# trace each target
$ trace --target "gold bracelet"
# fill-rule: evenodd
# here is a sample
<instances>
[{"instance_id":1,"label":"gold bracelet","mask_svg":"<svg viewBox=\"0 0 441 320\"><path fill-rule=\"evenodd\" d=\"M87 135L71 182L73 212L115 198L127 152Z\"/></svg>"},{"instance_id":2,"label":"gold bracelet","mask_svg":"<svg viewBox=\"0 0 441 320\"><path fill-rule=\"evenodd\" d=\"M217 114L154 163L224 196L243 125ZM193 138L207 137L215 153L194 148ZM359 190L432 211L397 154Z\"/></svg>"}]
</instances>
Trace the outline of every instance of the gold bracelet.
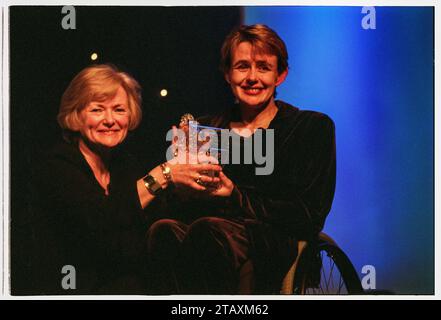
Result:
<instances>
[{"instance_id":1,"label":"gold bracelet","mask_svg":"<svg viewBox=\"0 0 441 320\"><path fill-rule=\"evenodd\" d=\"M162 163L160 166L162 170L163 175L165 179L168 183L171 183L172 181L171 175L171 171L170 167L165 164L167 163Z\"/></svg>"}]
</instances>

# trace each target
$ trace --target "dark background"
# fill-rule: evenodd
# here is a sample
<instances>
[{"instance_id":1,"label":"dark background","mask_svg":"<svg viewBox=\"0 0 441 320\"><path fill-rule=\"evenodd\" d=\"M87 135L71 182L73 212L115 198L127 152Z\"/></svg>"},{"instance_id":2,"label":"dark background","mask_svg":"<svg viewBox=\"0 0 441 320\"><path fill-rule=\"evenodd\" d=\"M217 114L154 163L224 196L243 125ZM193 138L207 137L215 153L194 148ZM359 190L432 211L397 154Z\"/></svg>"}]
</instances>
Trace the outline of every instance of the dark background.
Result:
<instances>
[{"instance_id":1,"label":"dark background","mask_svg":"<svg viewBox=\"0 0 441 320\"><path fill-rule=\"evenodd\" d=\"M164 159L166 145L165 134L172 124L177 124L182 113L190 112L196 116L218 112L232 103L232 97L219 69L220 48L224 38L232 28L241 22L242 13L239 7L76 7L76 30L64 30L61 26L63 15L60 7L10 7L10 50L11 208L11 285L13 294L29 294L29 251L32 208L30 201L30 178L33 168L43 152L62 138L56 119L61 96L72 78L83 68L94 63L112 63L135 77L143 88L143 120L139 128L129 136L126 147L139 158L146 167L146 171ZM158 93L164 88L168 90L168 95L162 99ZM90 57L93 52L98 53L98 60L93 62Z\"/></svg>"}]
</instances>

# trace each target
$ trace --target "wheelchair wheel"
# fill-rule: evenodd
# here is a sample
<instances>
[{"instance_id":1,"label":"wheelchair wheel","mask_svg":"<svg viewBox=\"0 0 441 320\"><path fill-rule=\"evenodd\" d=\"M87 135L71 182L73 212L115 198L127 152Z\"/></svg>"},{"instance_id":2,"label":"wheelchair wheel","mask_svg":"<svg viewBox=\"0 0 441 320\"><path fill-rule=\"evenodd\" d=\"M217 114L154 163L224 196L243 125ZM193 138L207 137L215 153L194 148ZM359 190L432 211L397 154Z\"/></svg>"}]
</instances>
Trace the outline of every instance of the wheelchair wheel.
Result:
<instances>
[{"instance_id":1,"label":"wheelchair wheel","mask_svg":"<svg viewBox=\"0 0 441 320\"><path fill-rule=\"evenodd\" d=\"M298 266L295 274L293 290L295 294L330 295L357 294L362 294L363 292L360 280L355 269L349 259L346 255L329 236L321 233L318 242L315 246L311 245L303 251L299 259Z\"/></svg>"}]
</instances>

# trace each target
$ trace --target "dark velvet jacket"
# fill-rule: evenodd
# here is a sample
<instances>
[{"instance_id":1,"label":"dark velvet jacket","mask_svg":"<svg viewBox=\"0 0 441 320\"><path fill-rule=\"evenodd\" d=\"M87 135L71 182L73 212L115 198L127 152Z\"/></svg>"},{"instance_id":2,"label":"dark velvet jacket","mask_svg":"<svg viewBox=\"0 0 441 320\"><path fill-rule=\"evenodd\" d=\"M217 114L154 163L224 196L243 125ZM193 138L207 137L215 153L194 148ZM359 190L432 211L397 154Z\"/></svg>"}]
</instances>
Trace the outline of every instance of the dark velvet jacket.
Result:
<instances>
[{"instance_id":1,"label":"dark velvet jacket","mask_svg":"<svg viewBox=\"0 0 441 320\"><path fill-rule=\"evenodd\" d=\"M267 129L274 129L274 171L269 175L254 175L246 166L230 164L224 166L224 171L236 186L225 208L226 214L231 216L242 217L248 220L256 220L272 226L278 230L294 236L298 239L310 239L322 229L333 200L336 180L336 163L335 130L333 121L324 114L311 111L303 111L281 101L275 101L279 110ZM238 107L234 107L219 116L203 118L199 119L202 124L215 127L228 128L230 122L239 120Z\"/></svg>"},{"instance_id":2,"label":"dark velvet jacket","mask_svg":"<svg viewBox=\"0 0 441 320\"><path fill-rule=\"evenodd\" d=\"M143 264L145 224L144 213L139 202L135 181L143 175L132 157L122 152L113 156L110 166L111 178L108 197L99 184L77 145L62 143L54 148L42 160L35 172L32 181L34 199L33 204L33 229L34 249L32 253L35 292L47 294L94 294L100 288L122 275L139 271ZM61 280L64 276L61 272L63 265L73 265L76 271L76 290L62 290Z\"/></svg>"}]
</instances>

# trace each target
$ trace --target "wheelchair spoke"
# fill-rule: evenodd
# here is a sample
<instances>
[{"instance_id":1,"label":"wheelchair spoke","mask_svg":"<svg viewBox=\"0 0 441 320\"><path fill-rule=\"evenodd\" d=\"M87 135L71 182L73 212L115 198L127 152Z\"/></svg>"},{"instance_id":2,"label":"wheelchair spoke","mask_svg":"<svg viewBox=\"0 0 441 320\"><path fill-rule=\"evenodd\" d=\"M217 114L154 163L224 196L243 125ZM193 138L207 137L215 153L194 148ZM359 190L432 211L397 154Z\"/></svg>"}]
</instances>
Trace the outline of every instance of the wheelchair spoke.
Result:
<instances>
[{"instance_id":1,"label":"wheelchair spoke","mask_svg":"<svg viewBox=\"0 0 441 320\"><path fill-rule=\"evenodd\" d=\"M326 278L325 270L322 265L321 272L321 277L325 285L326 291L327 292L329 292L329 288L327 279Z\"/></svg>"},{"instance_id":2,"label":"wheelchair spoke","mask_svg":"<svg viewBox=\"0 0 441 320\"><path fill-rule=\"evenodd\" d=\"M319 288L321 292L321 294L325 294L325 291L323 289L322 281L320 281ZM326 286L326 283L325 284Z\"/></svg>"},{"instance_id":3,"label":"wheelchair spoke","mask_svg":"<svg viewBox=\"0 0 441 320\"><path fill-rule=\"evenodd\" d=\"M331 259L329 259L330 269L330 275L329 275L331 283L332 283L332 288L334 288L333 275L335 264L333 260Z\"/></svg>"},{"instance_id":4,"label":"wheelchair spoke","mask_svg":"<svg viewBox=\"0 0 441 320\"><path fill-rule=\"evenodd\" d=\"M344 282L342 278L342 277L341 273L340 276L339 283L338 294L340 294L342 289L344 285Z\"/></svg>"},{"instance_id":5,"label":"wheelchair spoke","mask_svg":"<svg viewBox=\"0 0 441 320\"><path fill-rule=\"evenodd\" d=\"M347 293L344 281L341 273L334 260L334 256L330 253L320 252L320 256L322 263L320 271L320 286L316 289L312 289L311 291L317 294L341 294L343 292ZM324 262L324 257L329 260Z\"/></svg>"},{"instance_id":6,"label":"wheelchair spoke","mask_svg":"<svg viewBox=\"0 0 441 320\"><path fill-rule=\"evenodd\" d=\"M329 276L329 278L326 277L325 268L326 263L324 263L323 265L322 263L322 268L323 278L325 282L326 286L326 291L329 292L330 292L329 287L330 284L332 279L332 269ZM328 256L329 258L329 255Z\"/></svg>"},{"instance_id":7,"label":"wheelchair spoke","mask_svg":"<svg viewBox=\"0 0 441 320\"><path fill-rule=\"evenodd\" d=\"M329 272L328 285L331 285L331 289L333 286L332 287L333 282L332 279L333 281L332 275L333 277L332 261L329 257L329 254L328 256Z\"/></svg>"},{"instance_id":8,"label":"wheelchair spoke","mask_svg":"<svg viewBox=\"0 0 441 320\"><path fill-rule=\"evenodd\" d=\"M357 277L351 274L354 274L353 267L347 257L341 249L332 242L322 238L318 246L305 255L301 270L302 270L302 278L298 282L297 286L303 294L325 295L330 294L348 294L357 292Z\"/></svg>"}]
</instances>

